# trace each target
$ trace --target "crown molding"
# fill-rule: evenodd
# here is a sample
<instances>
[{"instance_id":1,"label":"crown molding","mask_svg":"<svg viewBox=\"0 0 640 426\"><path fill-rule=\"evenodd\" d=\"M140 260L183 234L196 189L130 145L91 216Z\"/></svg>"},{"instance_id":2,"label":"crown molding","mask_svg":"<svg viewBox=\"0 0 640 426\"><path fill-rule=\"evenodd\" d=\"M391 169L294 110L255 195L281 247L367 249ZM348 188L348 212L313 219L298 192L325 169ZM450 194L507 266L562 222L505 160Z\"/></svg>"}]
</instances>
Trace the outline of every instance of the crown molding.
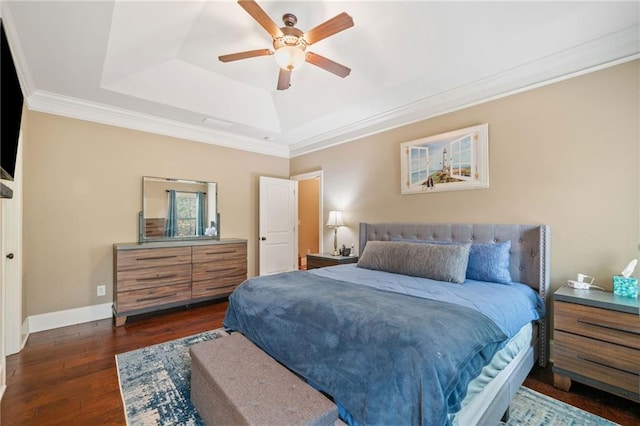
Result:
<instances>
[{"instance_id":1,"label":"crown molding","mask_svg":"<svg viewBox=\"0 0 640 426\"><path fill-rule=\"evenodd\" d=\"M18 78L25 100L32 93L35 91L35 84L32 76L27 67L21 65L27 63L25 56L22 42L18 34L13 25L14 20L11 10L7 5L7 1L0 1L0 12L3 19L3 25L6 36L11 49L11 53ZM6 24L10 22L10 26Z\"/></svg>"},{"instance_id":2,"label":"crown molding","mask_svg":"<svg viewBox=\"0 0 640 426\"><path fill-rule=\"evenodd\" d=\"M247 138L228 133L175 121L105 105L40 90L36 90L33 94L26 99L27 105L30 110L109 125L168 136L236 149L262 154L288 158L289 154L288 147L255 139Z\"/></svg>"},{"instance_id":3,"label":"crown molding","mask_svg":"<svg viewBox=\"0 0 640 426\"><path fill-rule=\"evenodd\" d=\"M640 58L640 31L636 26L628 29L540 59L482 79L418 100L414 102L318 135L290 145L290 157L295 157L417 122L493 100L530 90Z\"/></svg>"},{"instance_id":4,"label":"crown molding","mask_svg":"<svg viewBox=\"0 0 640 426\"><path fill-rule=\"evenodd\" d=\"M636 26L589 42L484 78L386 111L382 113L355 121L351 124L319 133L300 131L301 134L314 134L308 138L295 141L289 145L280 144L195 125L175 121L40 90L34 90L30 77L21 70L27 93L32 93L25 100L29 109L42 112L205 143L262 154L286 158L295 157L431 118L482 103L554 83L636 59L640 56L640 32ZM17 43L18 63L23 63L20 56L22 50L19 40L13 40Z\"/></svg>"}]
</instances>

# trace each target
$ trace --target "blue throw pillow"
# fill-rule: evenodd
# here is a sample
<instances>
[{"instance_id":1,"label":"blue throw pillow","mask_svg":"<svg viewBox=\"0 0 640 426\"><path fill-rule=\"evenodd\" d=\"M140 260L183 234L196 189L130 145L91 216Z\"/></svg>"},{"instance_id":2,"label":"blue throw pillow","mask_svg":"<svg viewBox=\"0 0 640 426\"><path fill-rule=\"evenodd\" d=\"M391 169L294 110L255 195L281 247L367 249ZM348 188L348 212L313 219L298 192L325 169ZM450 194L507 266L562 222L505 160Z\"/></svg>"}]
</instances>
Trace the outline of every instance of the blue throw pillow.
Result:
<instances>
[{"instance_id":1,"label":"blue throw pillow","mask_svg":"<svg viewBox=\"0 0 640 426\"><path fill-rule=\"evenodd\" d=\"M504 284L510 284L512 281L510 273L510 260L509 253L511 246L511 240L499 243L479 244L472 244L470 250L466 276L469 279L480 281L494 282Z\"/></svg>"},{"instance_id":2,"label":"blue throw pillow","mask_svg":"<svg viewBox=\"0 0 640 426\"><path fill-rule=\"evenodd\" d=\"M467 279L505 284L512 284L512 279L510 273L510 257L509 253L512 241L508 240L500 243L477 243L471 244L466 275ZM455 242L407 239L391 237L391 241L396 241L447 245L464 244Z\"/></svg>"}]
</instances>

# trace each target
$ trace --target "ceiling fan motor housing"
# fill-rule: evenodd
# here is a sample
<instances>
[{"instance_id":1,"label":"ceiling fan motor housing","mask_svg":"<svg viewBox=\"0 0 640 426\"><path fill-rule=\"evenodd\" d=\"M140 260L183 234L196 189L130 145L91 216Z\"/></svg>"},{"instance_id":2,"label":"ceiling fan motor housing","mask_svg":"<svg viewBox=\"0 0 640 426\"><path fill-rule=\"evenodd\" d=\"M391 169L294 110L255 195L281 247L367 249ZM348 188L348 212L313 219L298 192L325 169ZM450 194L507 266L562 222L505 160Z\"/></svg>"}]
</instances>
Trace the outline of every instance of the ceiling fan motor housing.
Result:
<instances>
[{"instance_id":1,"label":"ceiling fan motor housing","mask_svg":"<svg viewBox=\"0 0 640 426\"><path fill-rule=\"evenodd\" d=\"M281 37L274 37L273 45L276 50L282 47L288 46L297 47L303 51L307 48L307 44L303 37L304 33L300 30L296 28L292 27L282 27L281 30L283 34Z\"/></svg>"},{"instance_id":2,"label":"ceiling fan motor housing","mask_svg":"<svg viewBox=\"0 0 640 426\"><path fill-rule=\"evenodd\" d=\"M297 23L297 18L294 14L290 13L287 13L283 15L282 19L286 27L294 27Z\"/></svg>"}]
</instances>

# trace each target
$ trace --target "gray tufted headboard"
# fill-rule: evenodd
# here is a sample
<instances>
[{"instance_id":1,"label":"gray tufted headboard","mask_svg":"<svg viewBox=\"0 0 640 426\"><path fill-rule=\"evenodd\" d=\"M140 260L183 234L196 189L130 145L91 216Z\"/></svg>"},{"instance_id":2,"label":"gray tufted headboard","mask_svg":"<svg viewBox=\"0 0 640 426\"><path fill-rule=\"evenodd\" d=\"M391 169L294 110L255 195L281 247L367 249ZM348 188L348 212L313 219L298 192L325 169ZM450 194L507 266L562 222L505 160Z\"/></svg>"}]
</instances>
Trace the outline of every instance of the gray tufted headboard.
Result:
<instances>
[{"instance_id":1,"label":"gray tufted headboard","mask_svg":"<svg viewBox=\"0 0 640 426\"><path fill-rule=\"evenodd\" d=\"M387 223L372 224L368 223L360 223L359 248L360 253L364 252L367 241L375 240L388 241L393 239L455 242L468 243L493 243L511 240L510 256L511 276L514 281L524 283L537 290L545 302L548 311L550 250L550 230L548 225L489 224L423 223L419 224ZM547 338L546 321L541 321L540 364L546 366L547 354L546 344Z\"/></svg>"}]
</instances>

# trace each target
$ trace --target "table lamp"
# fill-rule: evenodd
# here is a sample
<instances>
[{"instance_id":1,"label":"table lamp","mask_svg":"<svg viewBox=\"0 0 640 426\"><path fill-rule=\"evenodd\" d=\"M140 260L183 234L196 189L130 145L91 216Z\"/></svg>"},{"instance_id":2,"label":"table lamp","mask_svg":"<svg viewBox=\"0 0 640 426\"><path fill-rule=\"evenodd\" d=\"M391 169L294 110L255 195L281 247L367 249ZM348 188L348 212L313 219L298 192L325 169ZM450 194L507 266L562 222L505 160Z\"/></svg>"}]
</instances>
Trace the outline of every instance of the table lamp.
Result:
<instances>
[{"instance_id":1,"label":"table lamp","mask_svg":"<svg viewBox=\"0 0 640 426\"><path fill-rule=\"evenodd\" d=\"M337 257L339 254L338 250L337 233L338 227L344 226L344 224L341 211L330 211L328 220L326 226L334 229L334 249L332 255Z\"/></svg>"}]
</instances>

